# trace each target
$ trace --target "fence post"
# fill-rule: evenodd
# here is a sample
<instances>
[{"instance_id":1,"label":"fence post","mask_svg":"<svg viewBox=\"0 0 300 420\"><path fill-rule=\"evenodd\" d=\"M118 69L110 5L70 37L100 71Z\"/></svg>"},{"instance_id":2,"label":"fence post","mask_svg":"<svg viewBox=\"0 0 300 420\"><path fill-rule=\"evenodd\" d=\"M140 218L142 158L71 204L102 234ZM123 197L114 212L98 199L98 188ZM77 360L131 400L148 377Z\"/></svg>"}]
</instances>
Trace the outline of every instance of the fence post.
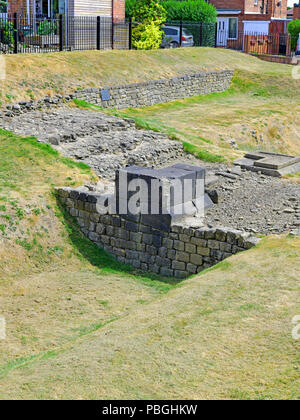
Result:
<instances>
[{"instance_id":1,"label":"fence post","mask_svg":"<svg viewBox=\"0 0 300 420\"><path fill-rule=\"evenodd\" d=\"M203 24L201 21L200 26L200 32L199 45L201 48L203 41L203 32L202 34L203 30Z\"/></svg>"},{"instance_id":2,"label":"fence post","mask_svg":"<svg viewBox=\"0 0 300 420\"><path fill-rule=\"evenodd\" d=\"M114 16L112 16L111 27L111 48L114 49Z\"/></svg>"},{"instance_id":3,"label":"fence post","mask_svg":"<svg viewBox=\"0 0 300 420\"><path fill-rule=\"evenodd\" d=\"M63 16L61 13L59 16L59 51L63 51Z\"/></svg>"},{"instance_id":4,"label":"fence post","mask_svg":"<svg viewBox=\"0 0 300 420\"><path fill-rule=\"evenodd\" d=\"M100 16L97 16L97 50L100 50L100 31L101 27L100 29L101 20Z\"/></svg>"},{"instance_id":5,"label":"fence post","mask_svg":"<svg viewBox=\"0 0 300 420\"><path fill-rule=\"evenodd\" d=\"M182 45L182 41L183 27L183 23L181 19L180 21L180 36L179 34L180 41L179 39L180 43L180 48Z\"/></svg>"},{"instance_id":6,"label":"fence post","mask_svg":"<svg viewBox=\"0 0 300 420\"><path fill-rule=\"evenodd\" d=\"M218 30L218 24L216 21L215 28L215 48L217 48L217 44Z\"/></svg>"},{"instance_id":7,"label":"fence post","mask_svg":"<svg viewBox=\"0 0 300 420\"><path fill-rule=\"evenodd\" d=\"M13 24L13 30L14 48L14 54L17 54L18 52L18 21L18 17L17 13L14 13Z\"/></svg>"},{"instance_id":8,"label":"fence post","mask_svg":"<svg viewBox=\"0 0 300 420\"><path fill-rule=\"evenodd\" d=\"M129 50L133 49L132 48L132 17L130 17L129 20Z\"/></svg>"}]
</instances>

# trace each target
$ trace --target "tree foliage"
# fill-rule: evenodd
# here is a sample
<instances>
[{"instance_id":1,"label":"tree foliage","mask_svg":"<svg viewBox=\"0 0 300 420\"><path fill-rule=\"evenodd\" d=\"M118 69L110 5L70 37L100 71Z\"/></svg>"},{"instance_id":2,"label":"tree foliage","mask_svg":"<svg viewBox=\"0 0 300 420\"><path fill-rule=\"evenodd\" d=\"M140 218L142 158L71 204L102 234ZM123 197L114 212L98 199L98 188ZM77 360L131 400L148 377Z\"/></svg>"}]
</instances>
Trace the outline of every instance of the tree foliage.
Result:
<instances>
[{"instance_id":1,"label":"tree foliage","mask_svg":"<svg viewBox=\"0 0 300 420\"><path fill-rule=\"evenodd\" d=\"M300 27L300 21L299 19L291 21L288 25L288 32L290 33L291 37L291 46L293 51L296 51L297 47L298 37L299 39Z\"/></svg>"},{"instance_id":2,"label":"tree foliage","mask_svg":"<svg viewBox=\"0 0 300 420\"><path fill-rule=\"evenodd\" d=\"M173 21L177 21L181 20L185 21L204 22L216 22L217 12L214 6L208 3L204 0L163 0L159 3L166 11L166 16L167 20ZM139 0L126 0L126 17L134 17L134 9L136 4Z\"/></svg>"}]
</instances>

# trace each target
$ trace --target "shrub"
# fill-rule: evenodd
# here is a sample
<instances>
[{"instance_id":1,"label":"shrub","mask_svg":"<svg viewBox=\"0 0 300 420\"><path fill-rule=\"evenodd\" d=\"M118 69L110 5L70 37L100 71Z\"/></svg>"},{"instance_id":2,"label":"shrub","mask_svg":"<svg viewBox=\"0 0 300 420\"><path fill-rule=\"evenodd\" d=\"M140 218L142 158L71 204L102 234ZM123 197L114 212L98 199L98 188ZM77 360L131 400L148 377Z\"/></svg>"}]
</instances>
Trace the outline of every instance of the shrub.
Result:
<instances>
[{"instance_id":1,"label":"shrub","mask_svg":"<svg viewBox=\"0 0 300 420\"><path fill-rule=\"evenodd\" d=\"M181 1L177 0L162 0L161 4L166 11L166 16L167 20L175 21L184 20L182 21L204 22L215 23L217 16L217 12L214 6L208 3L204 0L185 0ZM126 17L134 17L134 7L138 0L126 0Z\"/></svg>"},{"instance_id":2,"label":"shrub","mask_svg":"<svg viewBox=\"0 0 300 420\"><path fill-rule=\"evenodd\" d=\"M175 21L179 21L181 20L185 21L204 22L214 23L217 19L217 12L215 7L204 0L185 0L181 1L175 0L163 0L162 3L163 7L166 9L167 15L167 20Z\"/></svg>"},{"instance_id":3,"label":"shrub","mask_svg":"<svg viewBox=\"0 0 300 420\"><path fill-rule=\"evenodd\" d=\"M297 47L298 37L299 39L300 27L300 21L299 19L291 21L288 25L288 32L290 33L291 37L291 47L293 51L296 51Z\"/></svg>"},{"instance_id":4,"label":"shrub","mask_svg":"<svg viewBox=\"0 0 300 420\"><path fill-rule=\"evenodd\" d=\"M136 26L133 31L132 37L133 41L133 45L136 49L140 50L144 50L157 49L160 47L164 34L160 27L153 21L149 23L141 23Z\"/></svg>"},{"instance_id":5,"label":"shrub","mask_svg":"<svg viewBox=\"0 0 300 420\"><path fill-rule=\"evenodd\" d=\"M162 5L162 2L159 0L136 0L132 7L132 11L134 19L141 23L148 23L153 22L158 25L166 20L166 12Z\"/></svg>"},{"instance_id":6,"label":"shrub","mask_svg":"<svg viewBox=\"0 0 300 420\"><path fill-rule=\"evenodd\" d=\"M14 41L14 39L13 35L14 31L13 24L3 19L0 19L0 41L4 44L12 45Z\"/></svg>"},{"instance_id":7,"label":"shrub","mask_svg":"<svg viewBox=\"0 0 300 420\"><path fill-rule=\"evenodd\" d=\"M46 20L45 20L41 22L38 28L38 34L41 35L50 35L56 33L57 27L56 22L50 22Z\"/></svg>"},{"instance_id":8,"label":"shrub","mask_svg":"<svg viewBox=\"0 0 300 420\"><path fill-rule=\"evenodd\" d=\"M132 16L138 23L133 32L133 46L137 49L141 49L146 50L159 48L165 33L161 30L161 26L166 18L166 13L159 0L136 0L132 7Z\"/></svg>"}]
</instances>

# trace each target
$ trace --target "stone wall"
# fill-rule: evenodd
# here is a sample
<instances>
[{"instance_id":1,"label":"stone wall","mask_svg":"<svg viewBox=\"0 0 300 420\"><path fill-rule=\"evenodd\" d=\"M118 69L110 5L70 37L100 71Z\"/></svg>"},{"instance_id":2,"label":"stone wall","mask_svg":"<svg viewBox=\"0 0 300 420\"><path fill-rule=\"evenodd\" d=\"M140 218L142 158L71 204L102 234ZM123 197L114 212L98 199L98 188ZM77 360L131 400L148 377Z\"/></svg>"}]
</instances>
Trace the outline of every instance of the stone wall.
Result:
<instances>
[{"instance_id":1,"label":"stone wall","mask_svg":"<svg viewBox=\"0 0 300 420\"><path fill-rule=\"evenodd\" d=\"M54 97L47 96L36 101L23 101L13 104L8 104L5 109L0 114L0 118L5 117L11 117L36 110L56 108L75 99L80 99L92 104L96 104L105 108L116 108L120 109L128 107L138 107L163 103L178 99L216 92L222 92L229 88L234 73L231 69L212 72L204 72L193 74L180 76L170 79L154 80L143 83L139 83L115 87L101 88L91 88L79 90L74 93L63 96L59 94L52 96ZM103 100L108 94L109 100Z\"/></svg>"},{"instance_id":2,"label":"stone wall","mask_svg":"<svg viewBox=\"0 0 300 420\"><path fill-rule=\"evenodd\" d=\"M208 94L214 92L222 92L229 88L233 75L233 71L229 70L221 70L223 71L203 72L181 76L169 79L157 80L150 81L143 83L138 83L116 87L111 87L106 89L98 88L93 88L77 91L74 95L75 98L104 107L114 107L118 109L133 107L147 106L162 103L194 96L201 94Z\"/></svg>"},{"instance_id":3,"label":"stone wall","mask_svg":"<svg viewBox=\"0 0 300 420\"><path fill-rule=\"evenodd\" d=\"M258 243L259 239L248 234L236 230L225 228L198 228L179 225L174 226L168 231L161 231L142 223L138 216L131 220L117 215L102 215L98 213L96 206L98 195L92 192L82 192L78 189L64 188L58 188L58 194L60 199L67 207L71 215L75 217L83 233L93 242L114 256L120 261L145 271L149 271L166 276L172 276L178 278L183 278L201 271L236 253L249 249Z\"/></svg>"}]
</instances>

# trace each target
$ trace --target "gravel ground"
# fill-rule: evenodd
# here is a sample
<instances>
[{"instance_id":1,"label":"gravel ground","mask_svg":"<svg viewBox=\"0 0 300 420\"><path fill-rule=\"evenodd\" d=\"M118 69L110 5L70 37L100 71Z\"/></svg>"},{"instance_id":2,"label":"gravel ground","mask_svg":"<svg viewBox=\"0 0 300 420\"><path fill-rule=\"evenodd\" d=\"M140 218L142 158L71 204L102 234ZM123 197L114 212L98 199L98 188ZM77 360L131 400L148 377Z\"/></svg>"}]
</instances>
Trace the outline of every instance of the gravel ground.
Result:
<instances>
[{"instance_id":1,"label":"gravel ground","mask_svg":"<svg viewBox=\"0 0 300 420\"><path fill-rule=\"evenodd\" d=\"M136 129L132 120L113 117L97 112L63 107L59 110L41 111L35 111L13 117L0 116L0 126L19 134L36 136L39 141L49 143L63 154L85 162L91 166L100 177L113 180L116 169L131 164L152 167L168 166L174 163L183 162L207 167L207 178L216 177L216 184L210 187L218 192L219 202L212 207L206 214L206 224L213 226L221 226L230 227L255 233L265 234L286 232L300 228L300 184L295 184L283 179L269 177L264 175L241 171L235 168L230 168L225 165L212 165L198 160L194 157L184 153L181 143L169 139L163 134L150 131Z\"/></svg>"}]
</instances>

